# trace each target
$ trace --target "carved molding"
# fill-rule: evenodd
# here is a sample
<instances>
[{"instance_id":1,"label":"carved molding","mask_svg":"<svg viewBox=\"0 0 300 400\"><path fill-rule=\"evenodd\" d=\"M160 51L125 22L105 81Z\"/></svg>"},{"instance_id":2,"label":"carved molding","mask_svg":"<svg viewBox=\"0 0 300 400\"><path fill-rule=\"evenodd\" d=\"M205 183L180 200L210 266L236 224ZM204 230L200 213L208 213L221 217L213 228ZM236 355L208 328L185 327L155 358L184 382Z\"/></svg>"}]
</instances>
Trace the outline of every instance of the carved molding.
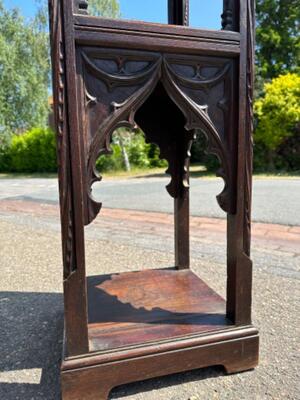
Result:
<instances>
[{"instance_id":1,"label":"carved molding","mask_svg":"<svg viewBox=\"0 0 300 400\"><path fill-rule=\"evenodd\" d=\"M245 205L244 224L244 252L250 257L251 231L251 213L252 191L252 180L253 158L253 107L254 81L254 51L255 13L255 6L253 0L247 0L247 27L248 31L247 54L247 72L246 76L247 90L247 94L246 101L247 99L246 112L246 137L245 160L245 184L244 201Z\"/></svg>"},{"instance_id":2,"label":"carved molding","mask_svg":"<svg viewBox=\"0 0 300 400\"><path fill-rule=\"evenodd\" d=\"M112 91L114 87L119 86L128 86L142 83L146 79L147 79L156 68L156 64L154 63L148 68L146 68L135 74L127 74L124 65L125 60L121 57L118 57L118 64L119 68L117 74L109 73L102 70L95 65L83 51L82 56L84 60L86 68L93 76L103 81L106 85L108 90Z\"/></svg>"},{"instance_id":3,"label":"carved molding","mask_svg":"<svg viewBox=\"0 0 300 400\"><path fill-rule=\"evenodd\" d=\"M72 272L76 270L74 254L73 219L73 212L71 196L70 169L69 141L68 134L66 116L66 98L65 75L65 66L64 47L62 29L63 29L62 22L60 4L57 0L52 0L49 4L49 15L52 29L51 33L53 72L53 80L56 84L53 91L55 108L54 111L57 136L57 158L58 164L60 193L61 215L62 237L64 273L64 279L68 278Z\"/></svg>"},{"instance_id":4,"label":"carved molding","mask_svg":"<svg viewBox=\"0 0 300 400\"><path fill-rule=\"evenodd\" d=\"M181 161L180 171L174 152L163 139L156 135L146 134L148 141L156 143L159 147L161 152L161 158L165 158L170 163L167 171L171 176L171 181L167 187L168 193L176 199L182 187L188 187L188 169L190 154L190 150L194 137L194 129L201 129L208 138L208 151L218 157L222 168L216 173L225 181L224 190L217 197L220 206L225 212L234 213L234 206L230 193L233 185L228 153L227 138L219 132L209 114L209 105L201 103L200 99L194 97L189 93L189 89L196 93L208 93L212 89L220 84L224 85L224 96L214 105L222 111L225 120L228 113L228 99L225 90L225 83L228 78L232 65L225 61L211 59L212 65L207 60L188 57L181 57L152 53L146 57L138 52L118 53L110 50L97 54L93 51L83 49L81 53L85 96L85 112L87 116L87 123L85 127L89 134L88 147L86 151L87 188L88 200L86 206L85 224L91 223L101 209L101 204L92 197L92 184L102 179L95 167L98 157L103 154L109 154L111 150L110 145L112 133L120 126L136 128L135 113L147 100L160 81L167 94L182 112L186 120L185 128L186 132L181 144L185 149ZM178 65L183 68L195 68L194 76L186 76L175 70ZM201 71L206 69L214 71L210 76L201 75ZM135 70L127 70L130 63L135 63ZM104 103L104 98L110 99L108 103Z\"/></svg>"}]
</instances>

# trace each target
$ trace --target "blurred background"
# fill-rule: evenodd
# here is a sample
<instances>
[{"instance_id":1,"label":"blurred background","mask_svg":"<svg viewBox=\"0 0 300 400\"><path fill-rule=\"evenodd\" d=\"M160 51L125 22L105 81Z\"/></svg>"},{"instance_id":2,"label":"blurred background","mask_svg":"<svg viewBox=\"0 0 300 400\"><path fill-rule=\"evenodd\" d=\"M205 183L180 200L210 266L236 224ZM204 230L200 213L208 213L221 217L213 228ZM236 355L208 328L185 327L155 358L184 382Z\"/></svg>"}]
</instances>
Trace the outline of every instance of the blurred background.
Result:
<instances>
[{"instance_id":1,"label":"blurred background","mask_svg":"<svg viewBox=\"0 0 300 400\"><path fill-rule=\"evenodd\" d=\"M30 174L34 173L43 174L56 173L56 161L55 138L51 127L53 119L47 5L46 0L0 0L0 171L2 177L12 173ZM298 0L257 0L256 63L255 115L254 150L254 171L259 174L278 175L300 175L300 43L299 34L300 4ZM164 172L167 163L159 158L159 151L154 144L146 144L143 133L139 131L134 134L123 128L113 134L113 155L101 157L98 161L98 170L115 175L134 174L141 172L152 174ZM93 15L117 18L136 19L154 22L167 23L167 0L154 0L141 2L137 0L89 0L89 12ZM204 7L204 1L190 0L190 26L211 29L221 29L222 0L214 0ZM192 175L205 176L216 172L218 168L217 158L205 154L206 140L200 133L192 148Z\"/></svg>"}]
</instances>

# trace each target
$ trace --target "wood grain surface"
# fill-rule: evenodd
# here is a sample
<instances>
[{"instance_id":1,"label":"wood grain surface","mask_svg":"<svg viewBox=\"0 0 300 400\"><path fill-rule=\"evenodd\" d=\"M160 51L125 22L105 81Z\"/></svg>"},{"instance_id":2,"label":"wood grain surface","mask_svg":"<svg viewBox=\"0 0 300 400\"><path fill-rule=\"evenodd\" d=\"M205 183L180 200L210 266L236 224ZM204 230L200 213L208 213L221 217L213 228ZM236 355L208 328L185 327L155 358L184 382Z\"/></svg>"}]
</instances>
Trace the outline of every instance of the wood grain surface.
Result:
<instances>
[{"instance_id":1,"label":"wood grain surface","mask_svg":"<svg viewBox=\"0 0 300 400\"><path fill-rule=\"evenodd\" d=\"M225 301L210 288L190 270L160 269L92 277L88 277L89 320L88 329L91 350L102 350L183 336L196 333L200 333L222 329L231 324L226 318Z\"/></svg>"}]
</instances>

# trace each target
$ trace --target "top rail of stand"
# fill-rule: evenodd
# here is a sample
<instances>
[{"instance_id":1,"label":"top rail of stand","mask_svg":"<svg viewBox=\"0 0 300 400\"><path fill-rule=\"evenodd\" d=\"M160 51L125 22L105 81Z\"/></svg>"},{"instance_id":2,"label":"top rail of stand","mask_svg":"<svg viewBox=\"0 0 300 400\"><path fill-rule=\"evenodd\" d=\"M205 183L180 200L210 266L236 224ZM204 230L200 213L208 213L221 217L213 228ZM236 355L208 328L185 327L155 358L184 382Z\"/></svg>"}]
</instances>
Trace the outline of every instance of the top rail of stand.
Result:
<instances>
[{"instance_id":1,"label":"top rail of stand","mask_svg":"<svg viewBox=\"0 0 300 400\"><path fill-rule=\"evenodd\" d=\"M237 56L240 52L240 33L231 31L219 30L205 30L175 25L151 23L139 21L119 20L95 17L84 15L74 15L75 33L75 38L77 43L85 45L98 45L106 47L125 47L145 50L187 53L200 53L230 56Z\"/></svg>"}]
</instances>

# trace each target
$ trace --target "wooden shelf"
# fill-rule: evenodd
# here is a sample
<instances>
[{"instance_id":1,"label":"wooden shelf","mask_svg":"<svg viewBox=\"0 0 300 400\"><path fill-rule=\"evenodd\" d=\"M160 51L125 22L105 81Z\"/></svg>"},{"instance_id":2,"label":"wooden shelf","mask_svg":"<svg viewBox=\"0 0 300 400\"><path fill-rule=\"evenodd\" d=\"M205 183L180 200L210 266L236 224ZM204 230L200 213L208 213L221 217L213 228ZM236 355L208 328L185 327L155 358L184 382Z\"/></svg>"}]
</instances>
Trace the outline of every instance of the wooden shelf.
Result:
<instances>
[{"instance_id":1,"label":"wooden shelf","mask_svg":"<svg viewBox=\"0 0 300 400\"><path fill-rule=\"evenodd\" d=\"M89 313L88 333L89 337L90 351L99 351L146 343L154 341L166 340L188 335L221 330L233 324L225 316L225 301L190 270L158 269L109 275L95 276L87 278Z\"/></svg>"}]
</instances>

